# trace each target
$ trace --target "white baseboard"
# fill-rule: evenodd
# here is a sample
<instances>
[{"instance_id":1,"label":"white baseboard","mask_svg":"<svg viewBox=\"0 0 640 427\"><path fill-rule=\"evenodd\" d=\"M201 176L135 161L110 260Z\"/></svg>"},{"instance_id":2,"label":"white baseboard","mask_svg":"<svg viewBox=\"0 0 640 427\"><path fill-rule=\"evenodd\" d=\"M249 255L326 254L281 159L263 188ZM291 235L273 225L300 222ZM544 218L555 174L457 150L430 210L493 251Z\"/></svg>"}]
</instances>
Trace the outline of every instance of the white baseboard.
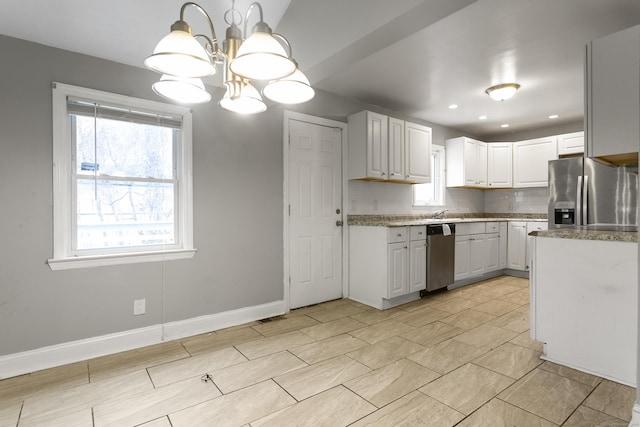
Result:
<instances>
[{"instance_id":1,"label":"white baseboard","mask_svg":"<svg viewBox=\"0 0 640 427\"><path fill-rule=\"evenodd\" d=\"M629 427L639 427L640 425L640 403L636 402L633 407L632 414L632 418L629 424Z\"/></svg>"},{"instance_id":2,"label":"white baseboard","mask_svg":"<svg viewBox=\"0 0 640 427\"><path fill-rule=\"evenodd\" d=\"M64 343L0 357L0 379L2 379L102 356L196 335L286 313L286 305L284 300L275 302L173 322L162 324Z\"/></svg>"}]
</instances>

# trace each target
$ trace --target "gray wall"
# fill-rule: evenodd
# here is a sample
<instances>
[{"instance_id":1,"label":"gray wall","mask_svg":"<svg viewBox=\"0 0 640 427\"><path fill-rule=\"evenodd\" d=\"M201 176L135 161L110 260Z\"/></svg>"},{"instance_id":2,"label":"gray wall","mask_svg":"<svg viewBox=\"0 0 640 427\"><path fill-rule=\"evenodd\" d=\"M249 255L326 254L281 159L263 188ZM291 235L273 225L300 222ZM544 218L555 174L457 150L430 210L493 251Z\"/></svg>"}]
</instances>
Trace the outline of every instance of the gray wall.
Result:
<instances>
[{"instance_id":1,"label":"gray wall","mask_svg":"<svg viewBox=\"0 0 640 427\"><path fill-rule=\"evenodd\" d=\"M193 259L176 261L51 272L45 261L52 256L52 131L51 82L55 81L148 99L159 99L150 88L158 76L145 70L0 36L2 96L0 100L0 175L2 204L1 227L4 242L0 249L0 354L4 355L50 345L172 321L180 320L283 299L282 278L282 111L275 109L258 116L244 117L221 111L214 102L194 108L193 162L194 166L194 241L198 251ZM132 305L135 298L147 298L147 315L132 317Z\"/></svg>"},{"instance_id":2,"label":"gray wall","mask_svg":"<svg viewBox=\"0 0 640 427\"><path fill-rule=\"evenodd\" d=\"M282 146L283 108L273 105L267 112L254 116L241 116L221 110L217 105L223 89L213 87L213 102L193 108L194 242L198 251L193 259L52 272L45 262L52 257L52 124L51 85L54 81L147 99L159 100L150 88L159 75L146 70L7 37L0 35L0 49L3 59L0 69L0 196L2 201L0 229L4 242L0 247L0 356L82 339L283 300L282 188L283 182ZM345 122L348 115L367 108L384 113L380 108L319 91L314 99L294 110L304 113ZM146 298L146 315L133 317L133 299ZM434 126L434 135L443 138L446 128Z\"/></svg>"},{"instance_id":3,"label":"gray wall","mask_svg":"<svg viewBox=\"0 0 640 427\"><path fill-rule=\"evenodd\" d=\"M283 296L282 207L282 108L274 107L259 115L246 117L222 111L216 101L194 108L193 123L194 241L198 251L194 259L52 272L45 261L52 257L52 127L51 83L55 81L142 98L158 100L150 86L159 76L149 71L6 37L0 35L0 49L3 59L0 69L0 195L2 202L0 227L3 243L0 247L0 356L56 344L282 300ZM322 93L305 108L305 112L346 121L346 115L364 108L356 103ZM133 317L133 299L147 298L147 315ZM221 98L222 89L214 88L214 100Z\"/></svg>"}]
</instances>

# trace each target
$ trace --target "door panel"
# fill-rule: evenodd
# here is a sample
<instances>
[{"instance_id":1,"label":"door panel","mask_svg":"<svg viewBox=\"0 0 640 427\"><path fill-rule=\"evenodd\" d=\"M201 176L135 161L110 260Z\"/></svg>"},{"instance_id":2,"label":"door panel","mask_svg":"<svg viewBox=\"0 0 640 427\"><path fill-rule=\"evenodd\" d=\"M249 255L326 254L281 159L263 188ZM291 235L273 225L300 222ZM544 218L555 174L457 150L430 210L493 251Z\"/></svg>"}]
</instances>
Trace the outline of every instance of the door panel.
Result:
<instances>
[{"instance_id":1,"label":"door panel","mask_svg":"<svg viewBox=\"0 0 640 427\"><path fill-rule=\"evenodd\" d=\"M341 185L342 134L340 129L313 124L291 119L289 123L289 198L290 203L289 242L290 308L296 308L342 297L342 227L335 223L342 220Z\"/></svg>"}]
</instances>

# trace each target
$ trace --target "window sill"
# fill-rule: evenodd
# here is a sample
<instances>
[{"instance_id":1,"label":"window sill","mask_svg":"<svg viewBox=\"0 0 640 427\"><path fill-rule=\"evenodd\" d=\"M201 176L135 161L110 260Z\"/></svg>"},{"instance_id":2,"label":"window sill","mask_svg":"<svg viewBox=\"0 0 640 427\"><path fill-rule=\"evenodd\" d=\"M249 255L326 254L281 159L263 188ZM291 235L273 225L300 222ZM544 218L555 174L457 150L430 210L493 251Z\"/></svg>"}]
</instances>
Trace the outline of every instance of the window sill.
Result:
<instances>
[{"instance_id":1,"label":"window sill","mask_svg":"<svg viewBox=\"0 0 640 427\"><path fill-rule=\"evenodd\" d=\"M116 254L74 257L65 258L49 259L47 262L51 270L64 270L105 266L129 264L149 262L158 262L194 258L197 249L190 249L188 250L175 250L139 253Z\"/></svg>"}]
</instances>

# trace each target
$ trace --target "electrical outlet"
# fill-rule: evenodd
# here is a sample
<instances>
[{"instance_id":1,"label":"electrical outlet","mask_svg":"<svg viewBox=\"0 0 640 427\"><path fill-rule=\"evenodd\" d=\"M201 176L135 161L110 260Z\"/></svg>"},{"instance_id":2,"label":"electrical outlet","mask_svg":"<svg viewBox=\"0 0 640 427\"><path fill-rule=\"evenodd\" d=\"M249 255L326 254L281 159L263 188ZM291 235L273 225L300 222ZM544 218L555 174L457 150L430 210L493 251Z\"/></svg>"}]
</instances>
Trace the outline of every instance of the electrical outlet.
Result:
<instances>
[{"instance_id":1,"label":"electrical outlet","mask_svg":"<svg viewBox=\"0 0 640 427\"><path fill-rule=\"evenodd\" d=\"M138 299L134 300L133 314L134 316L138 315L142 315L146 313L146 300L147 299L143 298L142 299Z\"/></svg>"},{"instance_id":2,"label":"electrical outlet","mask_svg":"<svg viewBox=\"0 0 640 427\"><path fill-rule=\"evenodd\" d=\"M374 200L373 203L373 210L376 211L378 210L378 200Z\"/></svg>"}]
</instances>

